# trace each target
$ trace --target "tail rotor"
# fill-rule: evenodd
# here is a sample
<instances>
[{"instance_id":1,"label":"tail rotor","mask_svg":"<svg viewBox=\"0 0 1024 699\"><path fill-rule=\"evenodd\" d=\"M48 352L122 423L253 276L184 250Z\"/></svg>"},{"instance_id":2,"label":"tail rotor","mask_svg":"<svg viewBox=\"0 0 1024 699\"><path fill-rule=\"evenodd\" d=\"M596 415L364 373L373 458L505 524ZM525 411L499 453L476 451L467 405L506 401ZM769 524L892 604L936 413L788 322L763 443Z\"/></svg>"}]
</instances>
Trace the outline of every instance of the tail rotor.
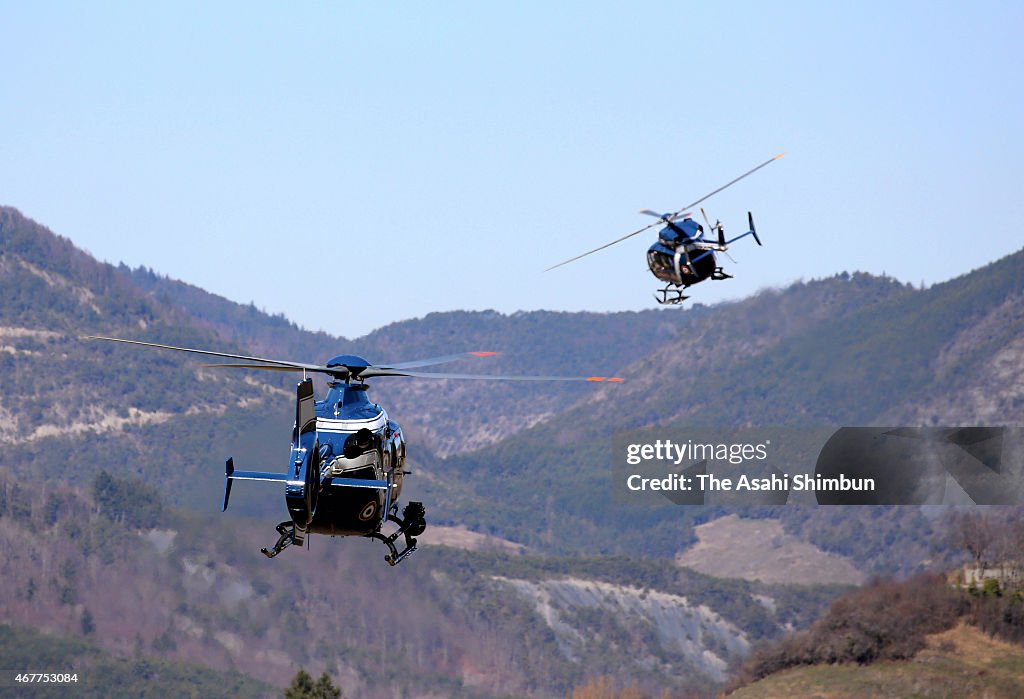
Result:
<instances>
[{"instance_id":1,"label":"tail rotor","mask_svg":"<svg viewBox=\"0 0 1024 699\"><path fill-rule=\"evenodd\" d=\"M716 224L712 227L709 222L709 220L703 207L702 206L701 212L705 222L707 224L709 231L715 231L717 234L717 243L719 247L719 251L725 251L727 244L725 239L724 228L721 224L720 220L716 220Z\"/></svg>"}]
</instances>

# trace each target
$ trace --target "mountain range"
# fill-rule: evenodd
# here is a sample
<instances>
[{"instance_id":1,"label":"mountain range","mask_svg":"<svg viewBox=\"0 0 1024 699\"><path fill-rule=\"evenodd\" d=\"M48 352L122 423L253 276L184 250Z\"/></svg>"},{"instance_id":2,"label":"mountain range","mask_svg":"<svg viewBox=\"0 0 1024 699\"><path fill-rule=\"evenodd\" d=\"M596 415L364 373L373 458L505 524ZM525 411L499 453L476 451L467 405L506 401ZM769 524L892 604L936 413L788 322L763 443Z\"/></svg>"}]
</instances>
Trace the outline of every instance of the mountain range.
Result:
<instances>
[{"instance_id":1,"label":"mountain range","mask_svg":"<svg viewBox=\"0 0 1024 699\"><path fill-rule=\"evenodd\" d=\"M559 696L594 674L609 670L651 689L714 691L753 642L806 624L843 588L807 572L788 580L747 568L740 580L727 560L700 573L678 565L709 523L728 515L770 520L766 545L809 547L865 572L902 574L942 564L949 555L939 514L917 507L646 507L613 503L610 452L616 432L708 425L732 426L1017 424L1024 415L1024 251L929 289L859 272L806 281L731 303L628 313L452 312L396 323L355 339L328 336L147 270L103 264L10 207L0 207L0 475L3 479L0 540L8 554L0 622L85 638L114 653L150 654L244 673L282 687L301 664L315 673L328 669L356 696ZM185 355L84 341L94 334L318 363L349 352L379 363L472 350L499 351L499 356L451 365L453 371L624 376L620 385L509 384L381 378L370 391L409 434L411 497L426 502L429 523L423 551L393 570L373 542L313 539L310 549L267 561L255 550L274 538L272 524L285 515L278 497L255 486L237 488L229 514L217 515L223 481L220 463L231 454L242 468L278 470L286 456L295 394L291 378L218 372ZM132 503L159 503L145 519L111 510L98 484L114 482L133 493Z\"/></svg>"}]
</instances>

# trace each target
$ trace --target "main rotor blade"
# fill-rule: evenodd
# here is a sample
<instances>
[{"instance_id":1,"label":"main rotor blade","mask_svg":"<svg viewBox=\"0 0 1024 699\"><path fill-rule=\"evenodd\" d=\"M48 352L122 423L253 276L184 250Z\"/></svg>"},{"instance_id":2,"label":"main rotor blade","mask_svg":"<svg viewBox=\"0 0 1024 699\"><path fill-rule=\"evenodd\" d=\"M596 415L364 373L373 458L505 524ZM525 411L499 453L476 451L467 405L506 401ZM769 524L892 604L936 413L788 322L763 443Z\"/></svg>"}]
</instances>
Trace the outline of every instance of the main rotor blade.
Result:
<instances>
[{"instance_id":1,"label":"main rotor blade","mask_svg":"<svg viewBox=\"0 0 1024 699\"><path fill-rule=\"evenodd\" d=\"M689 214L680 212L672 213L659 213L649 209L641 209L638 213L661 219L665 221L673 221L679 218L686 218Z\"/></svg>"},{"instance_id":2,"label":"main rotor blade","mask_svg":"<svg viewBox=\"0 0 1024 699\"><path fill-rule=\"evenodd\" d=\"M544 270L546 272L565 265L582 258L607 248L659 225L664 225L665 221L660 219L657 221L599 247L554 265Z\"/></svg>"},{"instance_id":3,"label":"main rotor blade","mask_svg":"<svg viewBox=\"0 0 1024 699\"><path fill-rule=\"evenodd\" d=\"M662 224L667 220L671 221L680 214L698 205L707 199L736 183L786 154L782 153L762 163L692 203L657 221L599 247L554 265L544 270L549 271L600 251L641 233L651 228Z\"/></svg>"},{"instance_id":4,"label":"main rotor blade","mask_svg":"<svg viewBox=\"0 0 1024 699\"><path fill-rule=\"evenodd\" d=\"M229 368L250 369L274 371L297 372L307 370L301 368L290 366L262 364L250 363L252 364L230 363L224 363L222 364L204 364L203 366L209 368Z\"/></svg>"},{"instance_id":5,"label":"main rotor blade","mask_svg":"<svg viewBox=\"0 0 1024 699\"><path fill-rule=\"evenodd\" d=\"M269 359L236 354L180 347L140 341L100 336L85 336L85 339L110 341L128 344L174 350L208 356L223 357L233 359L245 360L263 364L295 369L319 372L332 373L335 369L320 365L281 360Z\"/></svg>"},{"instance_id":6,"label":"main rotor blade","mask_svg":"<svg viewBox=\"0 0 1024 699\"><path fill-rule=\"evenodd\" d=\"M369 378L383 376L401 376L418 378L482 380L519 381L574 381L597 382L623 382L621 377L596 377L537 376L491 375L421 372L400 370L380 367L372 367L362 372L360 378Z\"/></svg>"},{"instance_id":7,"label":"main rotor blade","mask_svg":"<svg viewBox=\"0 0 1024 699\"><path fill-rule=\"evenodd\" d=\"M485 351L475 351L441 356L425 359L379 365L379 368L392 369L408 369L435 365L472 357L485 357L494 356L498 354L497 352Z\"/></svg>"},{"instance_id":8,"label":"main rotor blade","mask_svg":"<svg viewBox=\"0 0 1024 699\"><path fill-rule=\"evenodd\" d=\"M674 215L681 213L696 206L711 197L736 183L785 155L785 153L781 153L760 164L706 195L694 202L678 210Z\"/></svg>"},{"instance_id":9,"label":"main rotor blade","mask_svg":"<svg viewBox=\"0 0 1024 699\"><path fill-rule=\"evenodd\" d=\"M329 367L321 365L270 359L139 341L99 336L85 336L85 339L101 340L187 352L201 355L253 361L252 365L231 363L205 365L210 367L225 368L241 368L277 371L306 371L326 373L338 377L352 376L362 379L380 376L402 376L418 378L528 381L561 381L622 382L620 377L518 376L435 373L409 371L402 367L422 366L449 361L469 356L490 356L498 353L490 352L471 352L413 361L404 365L382 366L368 366L357 374L351 372L349 368L343 365Z\"/></svg>"}]
</instances>

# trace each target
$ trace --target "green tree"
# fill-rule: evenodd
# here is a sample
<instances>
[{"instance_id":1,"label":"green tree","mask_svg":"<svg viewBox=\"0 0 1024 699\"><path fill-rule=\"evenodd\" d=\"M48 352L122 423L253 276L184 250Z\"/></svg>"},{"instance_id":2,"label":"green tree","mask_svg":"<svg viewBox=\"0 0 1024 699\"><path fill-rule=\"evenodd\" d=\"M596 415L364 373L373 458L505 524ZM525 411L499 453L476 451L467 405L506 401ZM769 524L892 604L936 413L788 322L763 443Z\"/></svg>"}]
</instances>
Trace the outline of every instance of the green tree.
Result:
<instances>
[{"instance_id":1,"label":"green tree","mask_svg":"<svg viewBox=\"0 0 1024 699\"><path fill-rule=\"evenodd\" d=\"M95 629L95 625L92 614L87 607L83 612L81 619L81 629L83 635L90 635L94 633Z\"/></svg>"},{"instance_id":2,"label":"green tree","mask_svg":"<svg viewBox=\"0 0 1024 699\"><path fill-rule=\"evenodd\" d=\"M93 480L93 497L102 514L110 520L135 528L152 528L158 524L163 513L161 499L156 488L136 478L119 478L110 474L104 469Z\"/></svg>"},{"instance_id":3,"label":"green tree","mask_svg":"<svg viewBox=\"0 0 1024 699\"><path fill-rule=\"evenodd\" d=\"M341 689L335 686L327 673L323 672L314 686L314 697L317 699L341 699L342 695Z\"/></svg>"},{"instance_id":4,"label":"green tree","mask_svg":"<svg viewBox=\"0 0 1024 699\"><path fill-rule=\"evenodd\" d=\"M342 690L334 685L329 675L324 671L315 683L310 674L301 668L294 678L291 685L284 693L284 699L342 699Z\"/></svg>"},{"instance_id":5,"label":"green tree","mask_svg":"<svg viewBox=\"0 0 1024 699\"><path fill-rule=\"evenodd\" d=\"M297 674L294 678L290 687L285 690L284 695L284 699L310 699L313 695L313 682L312 678L304 668L300 668Z\"/></svg>"}]
</instances>

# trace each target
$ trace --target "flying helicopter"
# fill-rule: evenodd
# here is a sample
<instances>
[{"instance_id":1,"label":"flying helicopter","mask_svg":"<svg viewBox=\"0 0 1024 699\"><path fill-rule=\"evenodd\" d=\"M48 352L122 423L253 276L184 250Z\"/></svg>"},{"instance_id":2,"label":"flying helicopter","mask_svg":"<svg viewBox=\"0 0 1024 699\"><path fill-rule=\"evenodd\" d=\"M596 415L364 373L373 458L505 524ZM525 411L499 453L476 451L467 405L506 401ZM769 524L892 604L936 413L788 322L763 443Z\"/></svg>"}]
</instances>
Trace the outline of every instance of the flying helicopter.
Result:
<instances>
[{"instance_id":1,"label":"flying helicopter","mask_svg":"<svg viewBox=\"0 0 1024 699\"><path fill-rule=\"evenodd\" d=\"M384 560L393 567L416 550L417 539L426 529L425 508L421 502L409 502L398 517L399 500L405 475L406 443L401 427L389 417L384 408L368 400L366 379L378 377L401 377L481 380L623 382L621 377L518 376L423 372L416 369L467 358L494 356L497 352L468 352L377 366L356 355L339 355L322 365L284 360L279 360L110 337L86 336L87 340L101 340L236 360L240 362L211 364L207 367L292 372L304 374L296 389L296 409L289 460L284 472L237 470L232 457L226 460L222 512L228 507L233 481L243 480L283 483L286 507L291 518L277 525L278 540L272 547L260 549L270 559L294 543L301 546L312 533L330 536L363 536L382 541L389 549ZM328 375L328 392L323 400L316 401L310 372ZM387 521L398 527L388 535L382 532ZM401 550L394 543L402 537Z\"/></svg>"},{"instance_id":2,"label":"flying helicopter","mask_svg":"<svg viewBox=\"0 0 1024 699\"><path fill-rule=\"evenodd\" d=\"M645 208L638 213L656 217L657 221L606 244L547 268L546 272L595 253L660 225L665 225L659 232L657 241L647 250L647 261L650 271L667 285L656 293L655 298L661 304L678 305L688 298L683 292L689 287L707 279L720 280L731 278L718 263L714 252L727 253L729 244L751 235L760 247L761 242L755 229L752 214L748 212L749 231L727 240L720 220L711 226L703 207L701 211L707 230L693 219L689 211L711 197L782 157L782 153L762 163L694 202L674 212L660 213ZM714 238L705 238L705 231L710 235Z\"/></svg>"}]
</instances>

